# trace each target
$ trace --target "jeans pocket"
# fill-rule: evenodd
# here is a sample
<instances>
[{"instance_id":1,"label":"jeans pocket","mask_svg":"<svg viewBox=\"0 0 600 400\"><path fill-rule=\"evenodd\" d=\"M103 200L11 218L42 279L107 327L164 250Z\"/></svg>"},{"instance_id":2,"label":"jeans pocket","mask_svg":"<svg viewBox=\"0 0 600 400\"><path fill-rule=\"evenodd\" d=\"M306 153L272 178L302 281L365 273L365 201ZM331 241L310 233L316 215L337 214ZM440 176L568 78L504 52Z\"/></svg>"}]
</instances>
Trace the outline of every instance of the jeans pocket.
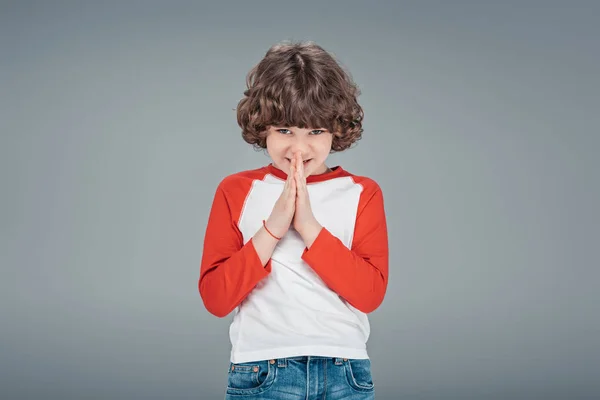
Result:
<instances>
[{"instance_id":1,"label":"jeans pocket","mask_svg":"<svg viewBox=\"0 0 600 400\"><path fill-rule=\"evenodd\" d=\"M351 388L357 391L364 392L369 392L374 391L374 385L371 370L371 364L369 359L348 359L345 363L347 381Z\"/></svg>"},{"instance_id":2,"label":"jeans pocket","mask_svg":"<svg viewBox=\"0 0 600 400\"><path fill-rule=\"evenodd\" d=\"M269 388L272 384L274 380L276 372L276 367L267 360L262 361L258 361L242 363L230 363L228 375L227 393L237 395L253 395L261 393Z\"/></svg>"}]
</instances>

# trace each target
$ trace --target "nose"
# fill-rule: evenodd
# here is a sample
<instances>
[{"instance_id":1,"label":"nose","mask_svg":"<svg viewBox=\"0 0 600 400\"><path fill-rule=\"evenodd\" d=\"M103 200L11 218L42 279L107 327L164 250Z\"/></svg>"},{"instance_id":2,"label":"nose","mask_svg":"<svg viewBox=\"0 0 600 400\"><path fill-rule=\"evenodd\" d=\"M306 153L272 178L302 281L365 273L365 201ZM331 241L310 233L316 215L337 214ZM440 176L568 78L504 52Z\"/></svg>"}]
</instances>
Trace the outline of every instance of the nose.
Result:
<instances>
[{"instance_id":1,"label":"nose","mask_svg":"<svg viewBox=\"0 0 600 400\"><path fill-rule=\"evenodd\" d=\"M303 158L308 152L308 141L302 136L304 135L295 135L292 140L290 145L290 149L293 155L297 154L299 151L301 155Z\"/></svg>"}]
</instances>

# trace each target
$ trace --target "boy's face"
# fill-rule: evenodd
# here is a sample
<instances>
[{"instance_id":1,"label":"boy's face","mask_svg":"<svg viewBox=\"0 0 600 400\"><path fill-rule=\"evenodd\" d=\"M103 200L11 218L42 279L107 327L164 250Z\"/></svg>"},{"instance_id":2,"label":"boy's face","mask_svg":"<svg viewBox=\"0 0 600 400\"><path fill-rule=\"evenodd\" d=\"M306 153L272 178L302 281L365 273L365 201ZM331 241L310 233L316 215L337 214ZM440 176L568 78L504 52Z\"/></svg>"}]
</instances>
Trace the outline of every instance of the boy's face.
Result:
<instances>
[{"instance_id":1,"label":"boy's face","mask_svg":"<svg viewBox=\"0 0 600 400\"><path fill-rule=\"evenodd\" d=\"M268 153L272 160L275 167L287 173L289 173L292 160L297 152L300 152L304 164L305 176L322 174L326 172L328 168L325 164L326 159L330 153L333 137L332 133L323 128L319 128L301 129L297 127L272 126L267 129L267 137L266 141Z\"/></svg>"}]
</instances>

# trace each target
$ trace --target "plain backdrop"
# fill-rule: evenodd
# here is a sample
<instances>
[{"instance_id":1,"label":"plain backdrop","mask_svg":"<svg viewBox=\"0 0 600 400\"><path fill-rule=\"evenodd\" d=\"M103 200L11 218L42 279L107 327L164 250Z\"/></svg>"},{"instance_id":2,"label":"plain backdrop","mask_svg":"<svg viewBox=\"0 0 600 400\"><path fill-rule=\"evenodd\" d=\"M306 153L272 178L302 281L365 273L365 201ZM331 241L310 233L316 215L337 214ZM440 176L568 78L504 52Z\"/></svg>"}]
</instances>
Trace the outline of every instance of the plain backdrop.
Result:
<instances>
[{"instance_id":1,"label":"plain backdrop","mask_svg":"<svg viewBox=\"0 0 600 400\"><path fill-rule=\"evenodd\" d=\"M512 399L591 399L600 397L599 230L600 5L591 1L296 1L1 1L0 6L0 227L1 231L0 322L0 398L6 399L223 399L227 376L230 316L219 320L204 309L197 287L205 226L216 186L227 174L264 165L270 160L242 141L234 110L245 88L245 76L272 44L285 40L313 40L333 53L350 72L360 88L365 115L363 139L351 150L332 156L329 163L377 180L384 192L390 239L390 281L384 304L370 316L372 332L368 345L378 399Z\"/></svg>"}]
</instances>

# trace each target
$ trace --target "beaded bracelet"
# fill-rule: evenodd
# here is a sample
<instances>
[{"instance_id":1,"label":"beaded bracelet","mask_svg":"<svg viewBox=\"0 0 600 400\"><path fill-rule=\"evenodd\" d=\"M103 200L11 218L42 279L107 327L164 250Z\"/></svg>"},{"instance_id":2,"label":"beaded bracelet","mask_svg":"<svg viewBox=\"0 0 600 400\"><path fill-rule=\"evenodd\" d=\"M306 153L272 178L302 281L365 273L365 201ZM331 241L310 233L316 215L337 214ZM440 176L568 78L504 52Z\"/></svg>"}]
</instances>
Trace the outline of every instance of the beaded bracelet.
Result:
<instances>
[{"instance_id":1,"label":"beaded bracelet","mask_svg":"<svg viewBox=\"0 0 600 400\"><path fill-rule=\"evenodd\" d=\"M266 226L266 222L267 221L263 220L263 226L268 233L274 238L277 240L280 240L281 238L276 236L272 233L269 230Z\"/></svg>"}]
</instances>

